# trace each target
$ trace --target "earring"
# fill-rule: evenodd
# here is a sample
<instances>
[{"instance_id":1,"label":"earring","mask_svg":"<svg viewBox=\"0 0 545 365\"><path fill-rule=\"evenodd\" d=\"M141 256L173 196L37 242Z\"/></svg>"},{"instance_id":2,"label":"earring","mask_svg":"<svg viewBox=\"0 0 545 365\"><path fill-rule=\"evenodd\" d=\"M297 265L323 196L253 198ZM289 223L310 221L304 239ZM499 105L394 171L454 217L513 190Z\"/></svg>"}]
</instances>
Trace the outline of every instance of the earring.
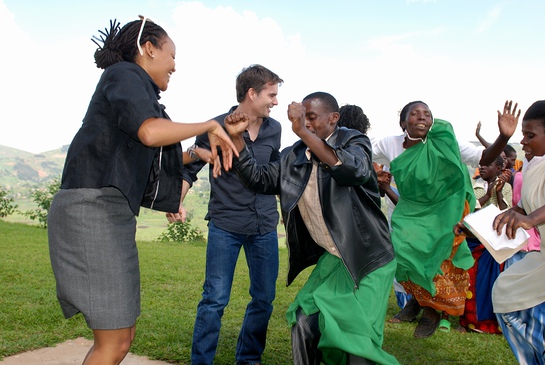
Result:
<instances>
[{"instance_id":1,"label":"earring","mask_svg":"<svg viewBox=\"0 0 545 365\"><path fill-rule=\"evenodd\" d=\"M152 54L151 57L154 58L154 54Z\"/></svg>"}]
</instances>

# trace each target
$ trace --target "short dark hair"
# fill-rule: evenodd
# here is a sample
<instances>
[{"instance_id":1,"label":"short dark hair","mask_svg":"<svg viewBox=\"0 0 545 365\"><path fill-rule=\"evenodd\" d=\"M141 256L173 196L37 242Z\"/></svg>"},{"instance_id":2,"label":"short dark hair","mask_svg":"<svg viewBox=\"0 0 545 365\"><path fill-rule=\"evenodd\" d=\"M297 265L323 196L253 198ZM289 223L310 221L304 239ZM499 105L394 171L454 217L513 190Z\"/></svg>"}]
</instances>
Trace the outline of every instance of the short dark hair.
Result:
<instances>
[{"instance_id":1,"label":"short dark hair","mask_svg":"<svg viewBox=\"0 0 545 365\"><path fill-rule=\"evenodd\" d=\"M510 146L512 145L507 144L504 148L503 151L506 155L506 156L515 154L516 155L517 153L514 147Z\"/></svg>"},{"instance_id":2,"label":"short dark hair","mask_svg":"<svg viewBox=\"0 0 545 365\"><path fill-rule=\"evenodd\" d=\"M524 114L523 121L526 120L539 120L543 128L545 128L545 100L540 100L533 103Z\"/></svg>"},{"instance_id":3,"label":"short dark hair","mask_svg":"<svg viewBox=\"0 0 545 365\"><path fill-rule=\"evenodd\" d=\"M303 100L319 99L323 103L325 107L328 112L339 112L339 107L337 101L331 94L324 92L315 92L306 96Z\"/></svg>"},{"instance_id":4,"label":"short dark hair","mask_svg":"<svg viewBox=\"0 0 545 365\"><path fill-rule=\"evenodd\" d=\"M370 127L370 123L368 118L361 107L354 105L347 104L340 107L339 112L340 116L337 125L342 126L360 131L361 133L366 134Z\"/></svg>"},{"instance_id":5,"label":"short dark hair","mask_svg":"<svg viewBox=\"0 0 545 365\"><path fill-rule=\"evenodd\" d=\"M136 43L144 19L137 20L129 22L120 29L120 23L115 20L110 20L110 28L103 31L99 30L100 37L93 36L92 40L98 47L94 54L95 62L98 68L104 69L116 63L123 61L134 63L138 50ZM144 44L149 41L160 50L168 35L164 29L147 18L140 39L140 45ZM103 43L102 47L99 42Z\"/></svg>"},{"instance_id":6,"label":"short dark hair","mask_svg":"<svg viewBox=\"0 0 545 365\"><path fill-rule=\"evenodd\" d=\"M236 92L237 100L239 103L243 101L249 89L252 88L259 94L267 84L282 84L283 80L276 74L263 66L258 64L254 64L242 70L237 77L236 82Z\"/></svg>"},{"instance_id":7,"label":"short dark hair","mask_svg":"<svg viewBox=\"0 0 545 365\"><path fill-rule=\"evenodd\" d=\"M408 114L411 106L415 105L416 104L422 104L429 108L429 107L425 102L421 101L412 101L404 106L400 112L399 115L400 115L400 119L399 121L400 123L406 120L407 120Z\"/></svg>"}]
</instances>

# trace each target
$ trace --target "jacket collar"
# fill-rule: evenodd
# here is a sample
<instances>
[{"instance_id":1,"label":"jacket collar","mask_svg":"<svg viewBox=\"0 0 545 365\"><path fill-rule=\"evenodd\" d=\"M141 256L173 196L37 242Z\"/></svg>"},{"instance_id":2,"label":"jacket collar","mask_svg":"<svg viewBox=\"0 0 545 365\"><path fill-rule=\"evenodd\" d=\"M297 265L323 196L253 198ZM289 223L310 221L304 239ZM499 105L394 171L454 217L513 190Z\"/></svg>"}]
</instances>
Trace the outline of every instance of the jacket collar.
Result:
<instances>
[{"instance_id":1,"label":"jacket collar","mask_svg":"<svg viewBox=\"0 0 545 365\"><path fill-rule=\"evenodd\" d=\"M300 140L294 144L293 151L295 153L296 157L294 161L294 165L297 166L306 164L310 162L306 155L306 151L308 147ZM337 140L339 128L337 126L334 131L328 138L325 143L331 147L336 146L337 144Z\"/></svg>"}]
</instances>

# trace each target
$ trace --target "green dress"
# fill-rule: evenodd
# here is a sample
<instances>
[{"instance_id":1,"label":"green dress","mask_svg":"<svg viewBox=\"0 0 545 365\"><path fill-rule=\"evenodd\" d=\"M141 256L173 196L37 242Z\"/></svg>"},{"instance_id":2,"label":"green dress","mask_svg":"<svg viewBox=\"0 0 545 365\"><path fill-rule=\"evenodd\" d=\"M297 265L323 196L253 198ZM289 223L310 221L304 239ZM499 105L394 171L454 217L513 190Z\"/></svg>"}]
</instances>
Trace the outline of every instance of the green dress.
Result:
<instances>
[{"instance_id":1,"label":"green dress","mask_svg":"<svg viewBox=\"0 0 545 365\"><path fill-rule=\"evenodd\" d=\"M435 119L426 141L409 148L391 162L391 172L395 179L400 196L392 217L392 242L394 246L398 263L396 278L399 282L410 281L428 291L431 296L436 296L435 276L443 274L441 264L450 257L453 250L454 235L453 230L454 225L461 220L467 201L470 211L474 211L475 199L467 166L461 162L458 144L451 125L446 121ZM473 259L467 243L463 240L452 260L453 266L467 271L473 264Z\"/></svg>"}]
</instances>

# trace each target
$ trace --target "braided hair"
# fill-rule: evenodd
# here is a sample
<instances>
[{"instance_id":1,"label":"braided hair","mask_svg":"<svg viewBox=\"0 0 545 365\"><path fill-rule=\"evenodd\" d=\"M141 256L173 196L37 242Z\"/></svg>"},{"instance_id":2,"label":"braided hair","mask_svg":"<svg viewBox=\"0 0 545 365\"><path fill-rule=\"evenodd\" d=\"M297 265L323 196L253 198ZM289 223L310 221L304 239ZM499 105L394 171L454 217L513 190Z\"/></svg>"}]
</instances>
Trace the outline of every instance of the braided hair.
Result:
<instances>
[{"instance_id":1,"label":"braided hair","mask_svg":"<svg viewBox=\"0 0 545 365\"><path fill-rule=\"evenodd\" d=\"M98 68L104 69L116 63L124 61L134 63L138 52L138 48L136 43L144 18L140 17L143 19L133 21L120 28L120 23L115 20L110 20L110 29L99 30L100 37L93 36L92 40L98 47L94 54L95 62ZM168 36L165 30L160 26L156 24L147 18L140 39L140 46L149 41L156 47L160 49L164 42L164 38ZM102 41L102 46L98 43Z\"/></svg>"},{"instance_id":2,"label":"braided hair","mask_svg":"<svg viewBox=\"0 0 545 365\"><path fill-rule=\"evenodd\" d=\"M342 126L360 131L361 133L366 134L370 127L370 123L368 118L364 112L363 112L362 108L356 105L343 105L339 110L340 115L339 120L337 125Z\"/></svg>"}]
</instances>

